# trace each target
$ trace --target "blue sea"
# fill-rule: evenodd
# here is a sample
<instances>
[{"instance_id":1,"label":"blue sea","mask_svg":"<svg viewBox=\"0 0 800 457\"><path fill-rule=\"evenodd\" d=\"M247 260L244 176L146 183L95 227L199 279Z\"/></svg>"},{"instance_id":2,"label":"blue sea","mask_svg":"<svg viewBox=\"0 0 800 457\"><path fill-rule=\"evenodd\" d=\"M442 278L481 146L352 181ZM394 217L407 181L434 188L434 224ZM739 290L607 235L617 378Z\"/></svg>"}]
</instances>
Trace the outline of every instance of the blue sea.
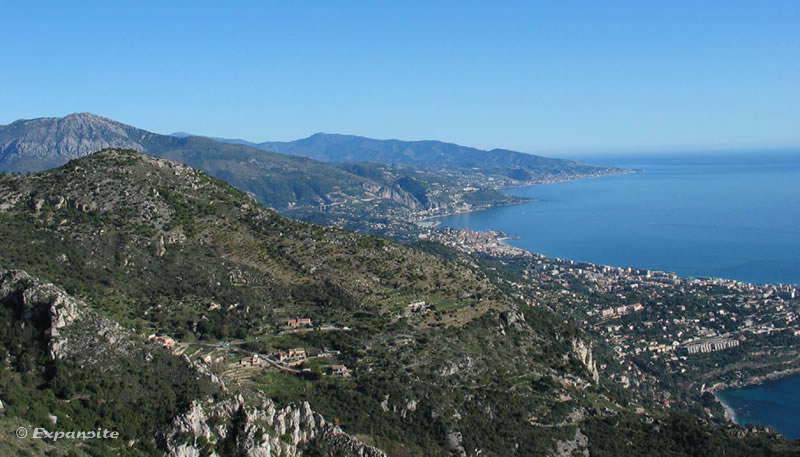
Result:
<instances>
[{"instance_id":1,"label":"blue sea","mask_svg":"<svg viewBox=\"0 0 800 457\"><path fill-rule=\"evenodd\" d=\"M442 225L479 230L495 229L521 238L508 243L545 255L608 265L670 271L685 276L712 276L761 283L800 283L800 151L747 152L613 156L583 158L585 162L644 170L640 173L510 189L506 192L537 200L533 202L441 218Z\"/></svg>"},{"instance_id":2,"label":"blue sea","mask_svg":"<svg viewBox=\"0 0 800 457\"><path fill-rule=\"evenodd\" d=\"M714 276L749 282L800 284L800 151L598 156L582 157L585 162L644 170L638 173L506 190L511 194L536 199L528 203L442 218L442 225L484 231L492 228L520 238L508 243L549 256L623 267L629 266L675 272L683 276ZM788 437L800 438L800 376L791 376L761 385L721 392L720 397L733 408L740 423L763 423L773 425Z\"/></svg>"},{"instance_id":3,"label":"blue sea","mask_svg":"<svg viewBox=\"0 0 800 457\"><path fill-rule=\"evenodd\" d=\"M757 385L717 392L718 398L734 410L736 416L735 421L740 424L768 424L772 425L785 436L792 439L800 439L800 375L796 374L770 381Z\"/></svg>"}]
</instances>

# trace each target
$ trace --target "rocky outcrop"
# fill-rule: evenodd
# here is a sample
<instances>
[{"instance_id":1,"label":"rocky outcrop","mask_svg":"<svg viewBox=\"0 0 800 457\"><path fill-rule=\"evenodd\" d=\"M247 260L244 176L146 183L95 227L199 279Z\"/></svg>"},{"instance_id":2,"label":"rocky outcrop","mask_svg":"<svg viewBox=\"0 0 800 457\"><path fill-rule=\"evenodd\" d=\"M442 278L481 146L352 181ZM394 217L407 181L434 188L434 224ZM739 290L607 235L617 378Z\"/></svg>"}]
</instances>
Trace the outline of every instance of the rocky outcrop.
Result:
<instances>
[{"instance_id":1,"label":"rocky outcrop","mask_svg":"<svg viewBox=\"0 0 800 457\"><path fill-rule=\"evenodd\" d=\"M500 314L500 318L501 318L505 328L510 328L514 327L519 328L528 328L525 318L523 314L515 310L510 310Z\"/></svg>"},{"instance_id":2,"label":"rocky outcrop","mask_svg":"<svg viewBox=\"0 0 800 457\"><path fill-rule=\"evenodd\" d=\"M393 402L390 403L390 395L386 394L382 402L380 403L380 407L386 412L390 411L398 415L404 420L410 413L414 413L417 409L419 403L417 400L405 398L399 403Z\"/></svg>"},{"instance_id":3,"label":"rocky outcrop","mask_svg":"<svg viewBox=\"0 0 800 457\"><path fill-rule=\"evenodd\" d=\"M572 341L572 352L568 355L578 360L588 369L592 379L595 383L599 381L599 373L596 366L596 361L594 360L591 348L591 344L588 344L584 341L578 338L574 338Z\"/></svg>"},{"instance_id":4,"label":"rocky outcrop","mask_svg":"<svg viewBox=\"0 0 800 457\"><path fill-rule=\"evenodd\" d=\"M589 457L590 453L588 447L589 441L587 436L583 434L578 427L572 440L557 441L556 446L555 455L559 457L565 457L580 456Z\"/></svg>"},{"instance_id":5,"label":"rocky outcrop","mask_svg":"<svg viewBox=\"0 0 800 457\"><path fill-rule=\"evenodd\" d=\"M294 457L302 455L302 445L318 439L328 448L344 454L360 457L386 457L383 452L367 445L342 431L339 427L329 423L320 415L314 412L307 403L279 408L268 398L260 398L248 402L240 394L221 402L209 404L195 401L187 412L174 420L171 429L163 436L169 457L184 457L206 455L226 441L234 444L240 455L251 457ZM249 402L256 402L258 406L251 406Z\"/></svg>"},{"instance_id":6,"label":"rocky outcrop","mask_svg":"<svg viewBox=\"0 0 800 457\"><path fill-rule=\"evenodd\" d=\"M219 402L195 400L186 412L175 418L170 429L163 434L163 443L171 457L200 457L207 448L213 456L213 445L226 440L233 440L241 455L252 457L290 457L302 455L302 445L318 439L327 448L358 457L385 457L384 453L363 443L342 431L338 426L329 423L306 403L279 408L268 398L260 396L247 401L239 394ZM43 283L20 270L0 270L0 303L13 307L23 319L43 322L51 360L67 359L89 369L98 367L109 368L105 361L118 360L123 357L147 357L153 348L136 335L94 312L84 303L52 284ZM186 362L221 387L223 393L228 391L223 382L212 373L185 357Z\"/></svg>"},{"instance_id":7,"label":"rocky outcrop","mask_svg":"<svg viewBox=\"0 0 800 457\"><path fill-rule=\"evenodd\" d=\"M361 185L363 189L379 198L393 201L406 207L413 211L423 209L424 205L413 196L402 189L383 186L373 183L368 182Z\"/></svg>"},{"instance_id":8,"label":"rocky outcrop","mask_svg":"<svg viewBox=\"0 0 800 457\"><path fill-rule=\"evenodd\" d=\"M44 332L48 342L49 356L53 360L72 358L82 363L90 363L115 355L127 355L135 345L134 337L117 323L104 318L89 310L86 304L50 283L42 283L21 270L0 270L0 299L4 304L16 307L24 319L45 319L49 324ZM86 347L92 347L93 351L86 351Z\"/></svg>"},{"instance_id":9,"label":"rocky outcrop","mask_svg":"<svg viewBox=\"0 0 800 457\"><path fill-rule=\"evenodd\" d=\"M60 289L51 284L41 284L23 271L14 271L0 270L0 296L5 303L16 307L25 319L29 319L46 315L50 323L48 334L50 341L49 347L50 357L54 359L64 356L68 340L61 335L61 330L80 318L82 313L76 300Z\"/></svg>"},{"instance_id":10,"label":"rocky outcrop","mask_svg":"<svg viewBox=\"0 0 800 457\"><path fill-rule=\"evenodd\" d=\"M454 455L466 457L466 452L462 445L462 440L463 438L461 432L455 431L451 431L447 433L446 440L447 447Z\"/></svg>"}]
</instances>

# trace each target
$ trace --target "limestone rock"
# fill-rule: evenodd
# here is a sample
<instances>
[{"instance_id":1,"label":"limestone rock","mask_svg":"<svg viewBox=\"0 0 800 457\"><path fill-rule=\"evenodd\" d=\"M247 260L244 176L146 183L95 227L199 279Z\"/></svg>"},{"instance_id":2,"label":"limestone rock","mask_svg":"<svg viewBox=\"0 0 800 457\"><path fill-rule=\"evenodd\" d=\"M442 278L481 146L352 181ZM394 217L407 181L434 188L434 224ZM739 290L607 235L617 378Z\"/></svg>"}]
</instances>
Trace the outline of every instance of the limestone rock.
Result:
<instances>
[{"instance_id":1,"label":"limestone rock","mask_svg":"<svg viewBox=\"0 0 800 457\"><path fill-rule=\"evenodd\" d=\"M207 443L215 443L228 439L235 439L240 454L249 457L271 457L275 456L294 457L301 455L300 445L316 439L322 440L328 445L348 455L363 457L386 457L383 452L366 445L335 426L313 411L307 402L278 409L272 400L262 397L257 406L252 406L241 394L220 402L207 404L195 400L188 411L174 420L171 428L164 436L169 457L188 457L202 454L204 446L198 439L202 436ZM236 421L239 432L234 438L231 428ZM192 437L191 441L182 441L187 437Z\"/></svg>"},{"instance_id":2,"label":"limestone rock","mask_svg":"<svg viewBox=\"0 0 800 457\"><path fill-rule=\"evenodd\" d=\"M596 362L593 358L593 355L591 349L591 344L588 344L580 339L576 338L572 340L572 353L569 355L582 362L590 372L592 379L595 383L599 381L599 373L596 366Z\"/></svg>"},{"instance_id":3,"label":"limestone rock","mask_svg":"<svg viewBox=\"0 0 800 457\"><path fill-rule=\"evenodd\" d=\"M589 441L587 436L583 434L578 427L572 440L558 441L556 445L555 455L559 457L571 457L576 455L580 455L585 457L589 457L590 454L588 448Z\"/></svg>"}]
</instances>

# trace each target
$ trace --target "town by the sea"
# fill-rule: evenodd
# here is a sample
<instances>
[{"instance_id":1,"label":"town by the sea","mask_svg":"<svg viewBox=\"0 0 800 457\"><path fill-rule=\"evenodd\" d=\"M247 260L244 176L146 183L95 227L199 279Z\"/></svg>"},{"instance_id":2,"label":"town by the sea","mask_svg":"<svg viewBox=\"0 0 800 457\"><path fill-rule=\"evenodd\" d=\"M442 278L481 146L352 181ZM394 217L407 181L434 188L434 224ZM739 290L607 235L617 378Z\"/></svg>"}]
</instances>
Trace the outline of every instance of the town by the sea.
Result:
<instances>
[{"instance_id":1,"label":"town by the sea","mask_svg":"<svg viewBox=\"0 0 800 457\"><path fill-rule=\"evenodd\" d=\"M477 230L498 230L519 238L508 243L543 255L606 265L662 270L695 277L708 276L760 283L800 283L800 151L790 152L738 153L718 153L593 157L582 158L586 162L644 170L640 173L509 189L508 193L537 200L529 203L460 214L440 219L444 226Z\"/></svg>"},{"instance_id":2,"label":"town by the sea","mask_svg":"<svg viewBox=\"0 0 800 457\"><path fill-rule=\"evenodd\" d=\"M579 157L585 162L643 170L639 173L510 189L507 193L536 200L528 203L456 215L440 219L441 225L482 231L496 230L518 238L507 243L548 256L606 265L663 270L694 277L710 276L760 283L800 283L800 151L739 152L651 154ZM735 411L737 423L769 423L790 438L800 438L800 390L799 375L719 393L719 398Z\"/></svg>"}]
</instances>

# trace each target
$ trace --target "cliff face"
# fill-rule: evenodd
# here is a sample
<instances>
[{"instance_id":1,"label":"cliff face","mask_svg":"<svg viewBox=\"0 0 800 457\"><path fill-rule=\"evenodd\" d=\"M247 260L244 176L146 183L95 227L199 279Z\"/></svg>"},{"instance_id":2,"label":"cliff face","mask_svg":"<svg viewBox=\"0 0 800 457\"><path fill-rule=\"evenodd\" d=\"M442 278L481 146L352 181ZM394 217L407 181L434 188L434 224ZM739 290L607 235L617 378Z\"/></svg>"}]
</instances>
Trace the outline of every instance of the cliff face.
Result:
<instances>
[{"instance_id":1,"label":"cliff face","mask_svg":"<svg viewBox=\"0 0 800 457\"><path fill-rule=\"evenodd\" d=\"M75 359L84 364L96 363L105 359L129 354L137 345L131 334L116 323L101 317L87 309L86 304L76 299L52 284L42 283L20 270L0 270L0 297L5 305L15 307L20 311L25 321L34 319L45 322L44 334L47 339L50 359L55 361L60 360Z\"/></svg>"},{"instance_id":2,"label":"cliff face","mask_svg":"<svg viewBox=\"0 0 800 457\"><path fill-rule=\"evenodd\" d=\"M365 190L379 198L392 201L400 204L408 208L413 211L424 209L424 205L413 196L407 192L399 188L393 188L372 183L364 183L362 186Z\"/></svg>"},{"instance_id":3,"label":"cliff face","mask_svg":"<svg viewBox=\"0 0 800 457\"><path fill-rule=\"evenodd\" d=\"M584 340L576 338L572 340L573 351L571 355L582 363L590 373L592 379L596 384L599 380L599 373L596 366L596 361L594 360L591 348L591 344L586 343Z\"/></svg>"}]
</instances>

